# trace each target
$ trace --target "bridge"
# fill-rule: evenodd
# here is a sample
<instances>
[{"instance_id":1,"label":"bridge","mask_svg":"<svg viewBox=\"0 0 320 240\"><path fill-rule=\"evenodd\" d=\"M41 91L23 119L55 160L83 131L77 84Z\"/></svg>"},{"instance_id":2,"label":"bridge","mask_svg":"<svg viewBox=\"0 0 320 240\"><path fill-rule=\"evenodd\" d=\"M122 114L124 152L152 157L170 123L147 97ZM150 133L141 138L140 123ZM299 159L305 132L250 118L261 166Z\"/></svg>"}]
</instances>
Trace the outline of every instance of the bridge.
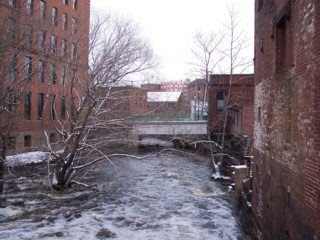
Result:
<instances>
[{"instance_id":1,"label":"bridge","mask_svg":"<svg viewBox=\"0 0 320 240\"><path fill-rule=\"evenodd\" d=\"M142 119L138 119L132 122L132 128L130 136L133 146L137 146L139 142L145 138L150 137L160 139L170 139L179 138L179 137L196 139L207 135L207 121L203 119L193 119L189 117L182 116L178 117L170 117L169 119L167 115L166 118L156 116L146 116L149 118Z\"/></svg>"}]
</instances>

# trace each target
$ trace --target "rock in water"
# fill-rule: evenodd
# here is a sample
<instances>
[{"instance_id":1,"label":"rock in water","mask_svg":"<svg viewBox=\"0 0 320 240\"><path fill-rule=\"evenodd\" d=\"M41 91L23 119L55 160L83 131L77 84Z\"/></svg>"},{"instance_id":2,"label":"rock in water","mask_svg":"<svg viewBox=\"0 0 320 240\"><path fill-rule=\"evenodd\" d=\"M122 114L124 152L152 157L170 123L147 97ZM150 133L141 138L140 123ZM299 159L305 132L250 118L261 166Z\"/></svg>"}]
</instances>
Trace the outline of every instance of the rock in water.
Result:
<instances>
[{"instance_id":1,"label":"rock in water","mask_svg":"<svg viewBox=\"0 0 320 240\"><path fill-rule=\"evenodd\" d=\"M109 230L104 228L100 230L96 235L97 238L103 240L101 239L116 238L117 236L117 235Z\"/></svg>"}]
</instances>

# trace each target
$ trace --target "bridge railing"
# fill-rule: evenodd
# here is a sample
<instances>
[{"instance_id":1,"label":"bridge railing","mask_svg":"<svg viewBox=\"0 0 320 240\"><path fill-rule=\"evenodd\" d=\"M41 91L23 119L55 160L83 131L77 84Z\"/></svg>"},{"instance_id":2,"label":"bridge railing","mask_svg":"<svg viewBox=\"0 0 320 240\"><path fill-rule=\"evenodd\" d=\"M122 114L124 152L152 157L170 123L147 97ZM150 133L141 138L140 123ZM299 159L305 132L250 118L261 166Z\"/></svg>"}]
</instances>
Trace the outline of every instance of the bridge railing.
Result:
<instances>
[{"instance_id":1,"label":"bridge railing","mask_svg":"<svg viewBox=\"0 0 320 240\"><path fill-rule=\"evenodd\" d=\"M137 121L151 121L149 122L156 121L205 121L207 120L207 116L201 115L197 115L197 116L190 114L179 113L163 114L158 114L152 113L154 114L150 114L138 116L134 119Z\"/></svg>"}]
</instances>

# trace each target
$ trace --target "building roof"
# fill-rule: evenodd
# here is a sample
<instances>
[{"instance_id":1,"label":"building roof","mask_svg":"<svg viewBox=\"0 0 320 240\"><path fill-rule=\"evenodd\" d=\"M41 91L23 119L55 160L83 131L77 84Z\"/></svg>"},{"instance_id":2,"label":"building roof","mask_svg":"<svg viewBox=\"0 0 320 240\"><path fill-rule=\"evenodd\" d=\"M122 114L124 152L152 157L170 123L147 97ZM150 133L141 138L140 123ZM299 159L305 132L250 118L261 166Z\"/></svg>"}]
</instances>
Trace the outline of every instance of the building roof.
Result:
<instances>
[{"instance_id":1,"label":"building roof","mask_svg":"<svg viewBox=\"0 0 320 240\"><path fill-rule=\"evenodd\" d=\"M181 95L181 92L148 92L147 95L147 102L177 102Z\"/></svg>"}]
</instances>

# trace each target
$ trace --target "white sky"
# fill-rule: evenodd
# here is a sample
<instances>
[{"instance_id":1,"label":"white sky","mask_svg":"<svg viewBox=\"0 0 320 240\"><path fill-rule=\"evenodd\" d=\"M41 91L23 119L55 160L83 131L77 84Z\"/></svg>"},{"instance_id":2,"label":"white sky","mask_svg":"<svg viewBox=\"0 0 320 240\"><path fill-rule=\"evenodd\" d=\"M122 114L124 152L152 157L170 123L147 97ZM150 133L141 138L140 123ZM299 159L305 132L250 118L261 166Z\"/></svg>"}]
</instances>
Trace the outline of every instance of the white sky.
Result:
<instances>
[{"instance_id":1,"label":"white sky","mask_svg":"<svg viewBox=\"0 0 320 240\"><path fill-rule=\"evenodd\" d=\"M156 77L165 80L183 80L187 78L192 78L190 75L190 62L192 62L192 56L190 52L192 45L192 40L194 33L198 31L205 32L216 32L223 29L223 24L227 24L229 20L228 13L228 5L234 4L235 8L239 13L240 28L244 31L250 42L250 46L246 51L246 55L249 61L253 59L254 4L254 0L92 0L92 8L100 10L114 12L129 18L136 22L140 26L143 33L149 40L156 54L160 58L161 64L158 70L160 76Z\"/></svg>"}]
</instances>

